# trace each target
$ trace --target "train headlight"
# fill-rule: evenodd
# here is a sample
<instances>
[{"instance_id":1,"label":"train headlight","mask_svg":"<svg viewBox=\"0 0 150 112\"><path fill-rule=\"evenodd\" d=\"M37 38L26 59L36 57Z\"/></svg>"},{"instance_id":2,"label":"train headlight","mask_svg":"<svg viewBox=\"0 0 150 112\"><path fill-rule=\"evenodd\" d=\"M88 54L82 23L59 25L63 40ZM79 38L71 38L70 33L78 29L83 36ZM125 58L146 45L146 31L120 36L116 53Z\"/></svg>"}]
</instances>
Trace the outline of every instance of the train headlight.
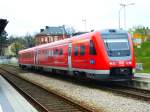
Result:
<instances>
[{"instance_id":1,"label":"train headlight","mask_svg":"<svg viewBox=\"0 0 150 112\"><path fill-rule=\"evenodd\" d=\"M111 65L113 65L113 63L111 62L108 63Z\"/></svg>"},{"instance_id":2,"label":"train headlight","mask_svg":"<svg viewBox=\"0 0 150 112\"><path fill-rule=\"evenodd\" d=\"M128 65L131 65L133 63L130 61L126 61L127 66Z\"/></svg>"},{"instance_id":3,"label":"train headlight","mask_svg":"<svg viewBox=\"0 0 150 112\"><path fill-rule=\"evenodd\" d=\"M114 66L117 64L115 61L111 61L110 63L109 61L109 65Z\"/></svg>"},{"instance_id":4,"label":"train headlight","mask_svg":"<svg viewBox=\"0 0 150 112\"><path fill-rule=\"evenodd\" d=\"M128 62L131 66L132 62L131 61Z\"/></svg>"}]
</instances>

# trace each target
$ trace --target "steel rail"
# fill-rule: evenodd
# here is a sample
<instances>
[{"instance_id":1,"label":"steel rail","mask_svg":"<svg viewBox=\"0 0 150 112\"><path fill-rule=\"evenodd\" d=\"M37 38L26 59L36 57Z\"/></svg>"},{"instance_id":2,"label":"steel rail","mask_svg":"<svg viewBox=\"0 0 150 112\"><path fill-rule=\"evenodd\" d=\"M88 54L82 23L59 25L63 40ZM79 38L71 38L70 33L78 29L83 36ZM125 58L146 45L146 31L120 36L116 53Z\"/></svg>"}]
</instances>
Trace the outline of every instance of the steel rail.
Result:
<instances>
[{"instance_id":1,"label":"steel rail","mask_svg":"<svg viewBox=\"0 0 150 112\"><path fill-rule=\"evenodd\" d=\"M46 100L51 96L47 96L49 97L46 96L47 95L43 96L42 97L43 99L40 100L43 100L44 102L40 102L39 100L36 100L41 98L41 97L38 98L34 98L31 92L30 96L29 93L26 92L22 89L24 88L20 88L18 89L20 92L20 89L22 94L22 91L24 95L28 97L28 99L33 100L33 102L41 108L40 110L43 110L40 112L44 112L55 111L56 109L56 112L68 111L71 112L69 111L73 111L77 112L75 111L82 112L80 111L85 112L91 112L95 110L93 110L88 107L86 107L76 103L76 102L71 101L70 99L66 99L66 98L57 94L51 93L49 93L55 95L56 98L57 96L57 100L59 99L59 101L56 101L57 102L53 101L54 102L56 102L52 104L52 102L48 103L50 104L43 104L48 102L45 101L44 100ZM13 79L9 77L15 77L19 78L21 77L17 77L14 73L12 73L9 71L0 67L1 71L0 69L0 72L2 72L4 78L5 77L10 82L12 83L11 84L15 82L11 81L10 81L11 79L12 80ZM15 88L18 88L18 84L12 84L15 85ZM43 90L47 92L48 95L49 92L43 89ZM63 102L65 102L64 106L63 107ZM45 96L47 97L44 99L43 97L45 97ZM15 80L19 80L17 79L15 78ZM60 109L62 110L57 110ZM23 80L22 78L21 80ZM28 83L30 83L29 81ZM37 86L36 84L35 86ZM38 92L37 94L39 94Z\"/></svg>"},{"instance_id":2,"label":"steel rail","mask_svg":"<svg viewBox=\"0 0 150 112\"><path fill-rule=\"evenodd\" d=\"M83 83L82 81L78 82L80 81L75 82L77 81L74 82L79 83L82 85L88 86L91 87L98 89L101 89L106 91L110 91L114 93L118 94L122 96L123 95L124 97L124 95L128 97L129 97L129 96L137 99L141 99L145 101L150 101L150 90L148 90L132 87L126 86L119 83L120 84L112 83L106 83L106 86L105 83L100 82L100 83L96 81L97 82L92 81L94 82L90 82L90 84L88 83Z\"/></svg>"}]
</instances>

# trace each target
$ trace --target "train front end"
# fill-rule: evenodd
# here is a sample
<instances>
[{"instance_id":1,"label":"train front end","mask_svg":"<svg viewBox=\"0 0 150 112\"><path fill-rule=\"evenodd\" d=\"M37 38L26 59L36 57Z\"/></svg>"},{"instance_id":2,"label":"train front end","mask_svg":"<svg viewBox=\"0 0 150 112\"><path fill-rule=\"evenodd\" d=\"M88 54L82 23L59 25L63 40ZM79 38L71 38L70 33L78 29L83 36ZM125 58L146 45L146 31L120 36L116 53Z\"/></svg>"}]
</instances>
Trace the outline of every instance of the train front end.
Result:
<instances>
[{"instance_id":1,"label":"train front end","mask_svg":"<svg viewBox=\"0 0 150 112\"><path fill-rule=\"evenodd\" d=\"M130 36L126 31L120 30L106 30L101 32L101 36L104 42L105 47L109 61L108 60L109 64L110 72L109 79L112 80L129 80L133 79L134 75L135 67L135 59L133 47L132 40Z\"/></svg>"}]
</instances>

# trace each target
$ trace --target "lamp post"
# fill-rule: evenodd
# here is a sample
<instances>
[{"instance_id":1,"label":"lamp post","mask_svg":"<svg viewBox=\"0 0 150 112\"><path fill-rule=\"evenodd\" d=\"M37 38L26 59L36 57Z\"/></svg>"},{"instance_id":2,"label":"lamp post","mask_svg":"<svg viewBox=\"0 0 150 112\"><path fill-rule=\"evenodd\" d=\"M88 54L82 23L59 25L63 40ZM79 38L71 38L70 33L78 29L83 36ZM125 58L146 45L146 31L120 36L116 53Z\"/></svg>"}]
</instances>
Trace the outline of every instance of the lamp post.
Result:
<instances>
[{"instance_id":1,"label":"lamp post","mask_svg":"<svg viewBox=\"0 0 150 112\"><path fill-rule=\"evenodd\" d=\"M136 3L131 3L129 4L120 4L121 8L119 10L119 30L120 28L120 15L121 9L125 8L124 9L124 29L126 29L126 6L133 5Z\"/></svg>"},{"instance_id":2,"label":"lamp post","mask_svg":"<svg viewBox=\"0 0 150 112\"><path fill-rule=\"evenodd\" d=\"M118 18L119 17L118 19L119 23L119 30L121 28L120 25L120 13L123 8L122 6L119 10L118 16L119 14Z\"/></svg>"}]
</instances>

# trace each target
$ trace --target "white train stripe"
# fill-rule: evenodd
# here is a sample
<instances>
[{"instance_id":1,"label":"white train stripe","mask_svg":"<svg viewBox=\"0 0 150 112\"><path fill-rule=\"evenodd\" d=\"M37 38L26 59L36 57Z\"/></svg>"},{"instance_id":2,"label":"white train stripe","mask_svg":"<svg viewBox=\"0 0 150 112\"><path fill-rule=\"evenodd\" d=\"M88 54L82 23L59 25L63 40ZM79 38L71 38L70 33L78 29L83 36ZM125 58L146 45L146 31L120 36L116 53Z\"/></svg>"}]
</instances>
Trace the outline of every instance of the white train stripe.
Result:
<instances>
[{"instance_id":1,"label":"white train stripe","mask_svg":"<svg viewBox=\"0 0 150 112\"><path fill-rule=\"evenodd\" d=\"M73 68L72 67L73 70L78 71L83 71L87 73L96 74L109 74L110 72L110 70L98 70L86 69Z\"/></svg>"},{"instance_id":2,"label":"white train stripe","mask_svg":"<svg viewBox=\"0 0 150 112\"><path fill-rule=\"evenodd\" d=\"M96 74L110 74L110 70L99 70L87 69L73 68L71 69L74 71L77 71L81 72L79 71L83 72L84 70L85 73ZM52 66L39 65L35 65L33 66L43 67L49 69L57 69L64 70L68 70L68 68L66 67L58 67L54 66L56 67ZM25 64L24 65L30 66L33 64Z\"/></svg>"}]
</instances>

